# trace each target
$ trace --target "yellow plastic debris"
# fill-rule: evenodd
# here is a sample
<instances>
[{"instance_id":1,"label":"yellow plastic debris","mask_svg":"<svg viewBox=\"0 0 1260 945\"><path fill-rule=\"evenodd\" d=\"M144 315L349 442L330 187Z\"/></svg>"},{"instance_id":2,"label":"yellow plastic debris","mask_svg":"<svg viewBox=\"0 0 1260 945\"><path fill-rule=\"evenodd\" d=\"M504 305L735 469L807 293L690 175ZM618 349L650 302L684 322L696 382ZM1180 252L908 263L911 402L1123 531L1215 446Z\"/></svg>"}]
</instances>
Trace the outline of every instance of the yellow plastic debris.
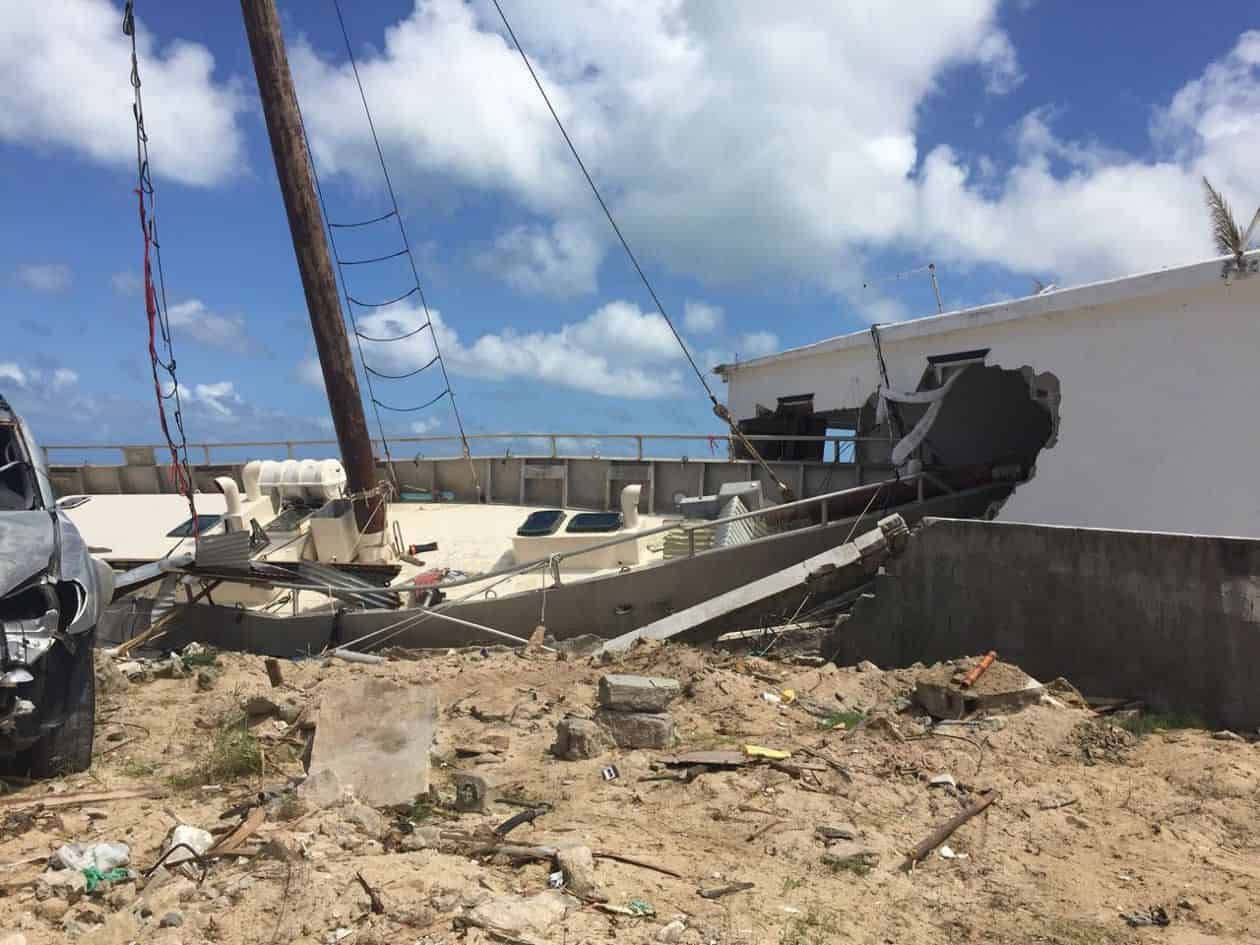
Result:
<instances>
[{"instance_id":1,"label":"yellow plastic debris","mask_svg":"<svg viewBox=\"0 0 1260 945\"><path fill-rule=\"evenodd\" d=\"M796 700L796 693L794 689L783 689L780 695L781 700L783 704L793 704Z\"/></svg>"},{"instance_id":2,"label":"yellow plastic debris","mask_svg":"<svg viewBox=\"0 0 1260 945\"><path fill-rule=\"evenodd\" d=\"M764 758L770 760L785 760L791 757L791 752L773 749L755 745L745 745L742 750L746 756L753 758Z\"/></svg>"}]
</instances>

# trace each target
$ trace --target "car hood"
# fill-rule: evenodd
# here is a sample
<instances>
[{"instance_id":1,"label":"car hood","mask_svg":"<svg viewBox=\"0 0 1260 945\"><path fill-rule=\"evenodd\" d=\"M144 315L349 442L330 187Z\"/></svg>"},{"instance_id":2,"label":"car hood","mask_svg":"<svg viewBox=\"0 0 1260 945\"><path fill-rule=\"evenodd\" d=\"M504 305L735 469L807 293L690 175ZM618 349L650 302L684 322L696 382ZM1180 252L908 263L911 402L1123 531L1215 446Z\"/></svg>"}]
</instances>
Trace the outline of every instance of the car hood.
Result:
<instances>
[{"instance_id":1,"label":"car hood","mask_svg":"<svg viewBox=\"0 0 1260 945\"><path fill-rule=\"evenodd\" d=\"M56 549L56 531L52 517L47 511L0 512L0 596L4 596L34 576L47 569Z\"/></svg>"}]
</instances>

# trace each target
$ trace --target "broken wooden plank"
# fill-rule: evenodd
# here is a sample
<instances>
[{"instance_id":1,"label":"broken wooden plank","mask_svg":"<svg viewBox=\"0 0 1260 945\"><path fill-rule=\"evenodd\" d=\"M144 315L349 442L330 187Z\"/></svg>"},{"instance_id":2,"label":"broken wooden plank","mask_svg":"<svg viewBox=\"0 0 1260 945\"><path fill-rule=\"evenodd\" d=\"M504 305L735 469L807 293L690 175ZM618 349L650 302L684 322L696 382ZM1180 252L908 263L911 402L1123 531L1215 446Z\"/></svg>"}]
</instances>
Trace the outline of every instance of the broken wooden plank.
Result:
<instances>
[{"instance_id":1,"label":"broken wooden plank","mask_svg":"<svg viewBox=\"0 0 1260 945\"><path fill-rule=\"evenodd\" d=\"M266 818L265 810L261 807L254 807L240 824L207 851L204 857L209 858L223 856L240 855L243 844L262 826Z\"/></svg>"},{"instance_id":2,"label":"broken wooden plank","mask_svg":"<svg viewBox=\"0 0 1260 945\"><path fill-rule=\"evenodd\" d=\"M908 854L900 869L908 872L914 865L927 857L962 825L985 810L1000 797L1000 793L994 789L979 796L958 814L937 828Z\"/></svg>"},{"instance_id":3,"label":"broken wooden plank","mask_svg":"<svg viewBox=\"0 0 1260 945\"><path fill-rule=\"evenodd\" d=\"M19 809L38 806L47 809L54 809L123 800L161 797L164 792L161 788L151 787L150 788L99 792L88 792L72 795L47 795L35 798L22 795L0 798L0 809Z\"/></svg>"}]
</instances>

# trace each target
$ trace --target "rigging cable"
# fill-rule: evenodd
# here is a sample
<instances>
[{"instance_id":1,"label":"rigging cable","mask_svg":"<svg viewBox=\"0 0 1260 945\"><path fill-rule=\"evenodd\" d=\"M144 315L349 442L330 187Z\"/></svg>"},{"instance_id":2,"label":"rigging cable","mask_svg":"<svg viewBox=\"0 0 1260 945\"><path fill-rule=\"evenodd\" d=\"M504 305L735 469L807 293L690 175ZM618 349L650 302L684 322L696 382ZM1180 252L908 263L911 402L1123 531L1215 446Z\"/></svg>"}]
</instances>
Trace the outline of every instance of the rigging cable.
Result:
<instances>
[{"instance_id":1,"label":"rigging cable","mask_svg":"<svg viewBox=\"0 0 1260 945\"><path fill-rule=\"evenodd\" d=\"M143 236L143 285L148 332L148 347L160 425L171 459L171 477L176 490L188 500L193 540L199 539L199 524L194 497L195 486L188 457L188 446L184 428L180 390L168 315L166 292L157 222L156 195L151 176L147 134L142 101L133 0L126 0L121 30L131 41L131 83L134 92L133 113L136 129L137 185L135 191L138 201L139 220ZM166 409L167 401L173 402L172 418L178 438L172 435ZM170 381L170 392L164 394L162 374ZM153 263L157 265L157 286L153 279ZM163 354L159 354L157 341L160 334Z\"/></svg>"},{"instance_id":2,"label":"rigging cable","mask_svg":"<svg viewBox=\"0 0 1260 945\"><path fill-rule=\"evenodd\" d=\"M441 371L445 388L442 396L448 396L458 429L464 456L467 461L479 499L481 498L481 488L476 466L472 459L470 446L444 359L442 356L436 331L432 330L431 314L421 284L414 256L385 159L359 72L339 0L332 0L337 17L348 59L351 66L391 203L391 213L397 223L422 309L424 313L426 326L431 329L431 338L437 362Z\"/></svg>"},{"instance_id":3,"label":"rigging cable","mask_svg":"<svg viewBox=\"0 0 1260 945\"><path fill-rule=\"evenodd\" d=\"M706 378L694 359L630 246L555 109L530 60L506 16L499 0L491 0L506 30L563 138L618 240L660 314L664 319L711 402L714 414L728 425L734 438L739 441L778 487L787 501L795 499L793 491L777 476L737 425L728 408L718 400Z\"/></svg>"}]
</instances>

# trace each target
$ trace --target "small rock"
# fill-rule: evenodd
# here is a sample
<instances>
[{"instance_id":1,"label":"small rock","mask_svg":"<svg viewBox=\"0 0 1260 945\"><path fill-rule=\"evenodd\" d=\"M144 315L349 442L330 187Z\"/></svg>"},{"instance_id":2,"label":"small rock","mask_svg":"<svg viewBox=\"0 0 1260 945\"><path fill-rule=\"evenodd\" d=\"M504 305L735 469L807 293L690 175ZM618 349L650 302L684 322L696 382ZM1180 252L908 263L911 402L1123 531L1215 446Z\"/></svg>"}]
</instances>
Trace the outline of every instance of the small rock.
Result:
<instances>
[{"instance_id":1,"label":"small rock","mask_svg":"<svg viewBox=\"0 0 1260 945\"><path fill-rule=\"evenodd\" d=\"M197 673L195 679L196 688L200 691L208 691L213 689L216 680L213 672L207 669L200 669Z\"/></svg>"},{"instance_id":2,"label":"small rock","mask_svg":"<svg viewBox=\"0 0 1260 945\"><path fill-rule=\"evenodd\" d=\"M279 705L277 711L279 718L286 723L292 725L301 717L305 707L300 703L295 700L288 700Z\"/></svg>"},{"instance_id":3,"label":"small rock","mask_svg":"<svg viewBox=\"0 0 1260 945\"><path fill-rule=\"evenodd\" d=\"M1212 733L1212 738L1216 740L1242 742L1246 740L1239 734L1229 730L1221 730Z\"/></svg>"},{"instance_id":4,"label":"small rock","mask_svg":"<svg viewBox=\"0 0 1260 945\"><path fill-rule=\"evenodd\" d=\"M97 691L103 694L112 694L130 688L131 681L112 659L98 652L95 666Z\"/></svg>"},{"instance_id":5,"label":"small rock","mask_svg":"<svg viewBox=\"0 0 1260 945\"><path fill-rule=\"evenodd\" d=\"M829 840L853 840L857 837L858 831L853 825L844 823L829 825L819 825L816 829L816 834L820 839Z\"/></svg>"},{"instance_id":6,"label":"small rock","mask_svg":"<svg viewBox=\"0 0 1260 945\"><path fill-rule=\"evenodd\" d=\"M686 924L682 921L676 919L659 929L655 937L656 941L670 945L675 945L680 942L686 931Z\"/></svg>"},{"instance_id":7,"label":"small rock","mask_svg":"<svg viewBox=\"0 0 1260 945\"><path fill-rule=\"evenodd\" d=\"M600 651L606 641L602 638L592 634L584 634L557 641L551 645L563 658L576 658L589 657Z\"/></svg>"},{"instance_id":8,"label":"small rock","mask_svg":"<svg viewBox=\"0 0 1260 945\"><path fill-rule=\"evenodd\" d=\"M455 806L457 810L468 812L484 812L493 800L493 786L486 776L466 771L454 772L452 779L456 794Z\"/></svg>"},{"instance_id":9,"label":"small rock","mask_svg":"<svg viewBox=\"0 0 1260 945\"><path fill-rule=\"evenodd\" d=\"M40 877L37 887L37 898L40 886L52 890L53 895L71 898L86 891L86 881L81 871L73 869L54 869L46 872Z\"/></svg>"},{"instance_id":10,"label":"small rock","mask_svg":"<svg viewBox=\"0 0 1260 945\"><path fill-rule=\"evenodd\" d=\"M595 758L603 754L611 748L613 743L606 731L594 722L586 719L567 718L560 721L557 725L555 742L552 747L553 754L560 759L573 761Z\"/></svg>"},{"instance_id":11,"label":"small rock","mask_svg":"<svg viewBox=\"0 0 1260 945\"><path fill-rule=\"evenodd\" d=\"M489 733L482 736L481 741L490 748L493 752L506 752L510 746L510 739L507 735L495 733Z\"/></svg>"},{"instance_id":12,"label":"small rock","mask_svg":"<svg viewBox=\"0 0 1260 945\"><path fill-rule=\"evenodd\" d=\"M856 664L856 671L860 673L865 673L878 674L883 671L875 664L868 660L862 660Z\"/></svg>"},{"instance_id":13,"label":"small rock","mask_svg":"<svg viewBox=\"0 0 1260 945\"><path fill-rule=\"evenodd\" d=\"M37 904L35 908L36 914L47 921L56 922L60 920L70 908L70 903L63 898L49 898Z\"/></svg>"},{"instance_id":14,"label":"small rock","mask_svg":"<svg viewBox=\"0 0 1260 945\"><path fill-rule=\"evenodd\" d=\"M163 915L159 922L159 927L164 928L177 928L183 925L184 920L182 914L176 911L171 911Z\"/></svg>"},{"instance_id":15,"label":"small rock","mask_svg":"<svg viewBox=\"0 0 1260 945\"><path fill-rule=\"evenodd\" d=\"M411 852L439 848L441 844L441 829L436 826L424 826L416 828L412 833L404 834L398 842L400 850Z\"/></svg>"},{"instance_id":16,"label":"small rock","mask_svg":"<svg viewBox=\"0 0 1260 945\"><path fill-rule=\"evenodd\" d=\"M590 901L607 901L607 895L603 893L595 876L595 868L593 856L589 848L581 845L561 846L557 851L555 859L563 874L565 884L568 889L580 898Z\"/></svg>"},{"instance_id":17,"label":"small rock","mask_svg":"<svg viewBox=\"0 0 1260 945\"><path fill-rule=\"evenodd\" d=\"M76 907L73 912L68 913L69 919L62 918L64 922L72 921L87 925L101 925L105 923L106 916L103 910L94 905L83 903Z\"/></svg>"},{"instance_id":18,"label":"small rock","mask_svg":"<svg viewBox=\"0 0 1260 945\"><path fill-rule=\"evenodd\" d=\"M106 900L109 906L116 910L124 908L134 901L136 895L134 884L126 884L124 885L115 885L107 895Z\"/></svg>"},{"instance_id":19,"label":"small rock","mask_svg":"<svg viewBox=\"0 0 1260 945\"><path fill-rule=\"evenodd\" d=\"M246 698L241 704L242 709L248 716L257 717L274 715L278 713L279 707L273 700L263 695L253 695Z\"/></svg>"},{"instance_id":20,"label":"small rock","mask_svg":"<svg viewBox=\"0 0 1260 945\"><path fill-rule=\"evenodd\" d=\"M650 677L625 674L607 674L598 681L598 703L605 708L626 712L642 712L655 713L664 712L674 700L682 694L682 687L678 680L664 677Z\"/></svg>"},{"instance_id":21,"label":"small rock","mask_svg":"<svg viewBox=\"0 0 1260 945\"><path fill-rule=\"evenodd\" d=\"M928 787L941 787L951 791L956 791L957 787L956 781L952 775L948 773L940 773L931 777L928 782Z\"/></svg>"},{"instance_id":22,"label":"small rock","mask_svg":"<svg viewBox=\"0 0 1260 945\"><path fill-rule=\"evenodd\" d=\"M158 663L152 673L156 678L171 679L184 678L189 675L189 670L177 654L171 654L169 658Z\"/></svg>"},{"instance_id":23,"label":"small rock","mask_svg":"<svg viewBox=\"0 0 1260 945\"><path fill-rule=\"evenodd\" d=\"M93 808L86 808L81 812L90 820L101 820L105 819L109 816L107 811Z\"/></svg>"},{"instance_id":24,"label":"small rock","mask_svg":"<svg viewBox=\"0 0 1260 945\"><path fill-rule=\"evenodd\" d=\"M489 897L468 911L463 918L465 923L476 927L489 929L500 935L519 937L526 935L546 935L553 926L564 918L568 902L572 901L557 891L548 890L529 897L502 895Z\"/></svg>"},{"instance_id":25,"label":"small rock","mask_svg":"<svg viewBox=\"0 0 1260 945\"><path fill-rule=\"evenodd\" d=\"M385 817L369 806L359 803L353 803L346 808L343 815L345 819L358 826L365 833L374 839L380 839L389 831L389 822Z\"/></svg>"},{"instance_id":26,"label":"small rock","mask_svg":"<svg viewBox=\"0 0 1260 945\"><path fill-rule=\"evenodd\" d=\"M596 715L597 722L608 730L619 747L626 748L663 749L672 746L674 732L673 719L669 713L654 713L624 712L602 709Z\"/></svg>"},{"instance_id":27,"label":"small rock","mask_svg":"<svg viewBox=\"0 0 1260 945\"><path fill-rule=\"evenodd\" d=\"M1080 829L1089 830L1093 830L1093 824L1087 820L1073 813L1068 813L1065 817L1066 822Z\"/></svg>"}]
</instances>

